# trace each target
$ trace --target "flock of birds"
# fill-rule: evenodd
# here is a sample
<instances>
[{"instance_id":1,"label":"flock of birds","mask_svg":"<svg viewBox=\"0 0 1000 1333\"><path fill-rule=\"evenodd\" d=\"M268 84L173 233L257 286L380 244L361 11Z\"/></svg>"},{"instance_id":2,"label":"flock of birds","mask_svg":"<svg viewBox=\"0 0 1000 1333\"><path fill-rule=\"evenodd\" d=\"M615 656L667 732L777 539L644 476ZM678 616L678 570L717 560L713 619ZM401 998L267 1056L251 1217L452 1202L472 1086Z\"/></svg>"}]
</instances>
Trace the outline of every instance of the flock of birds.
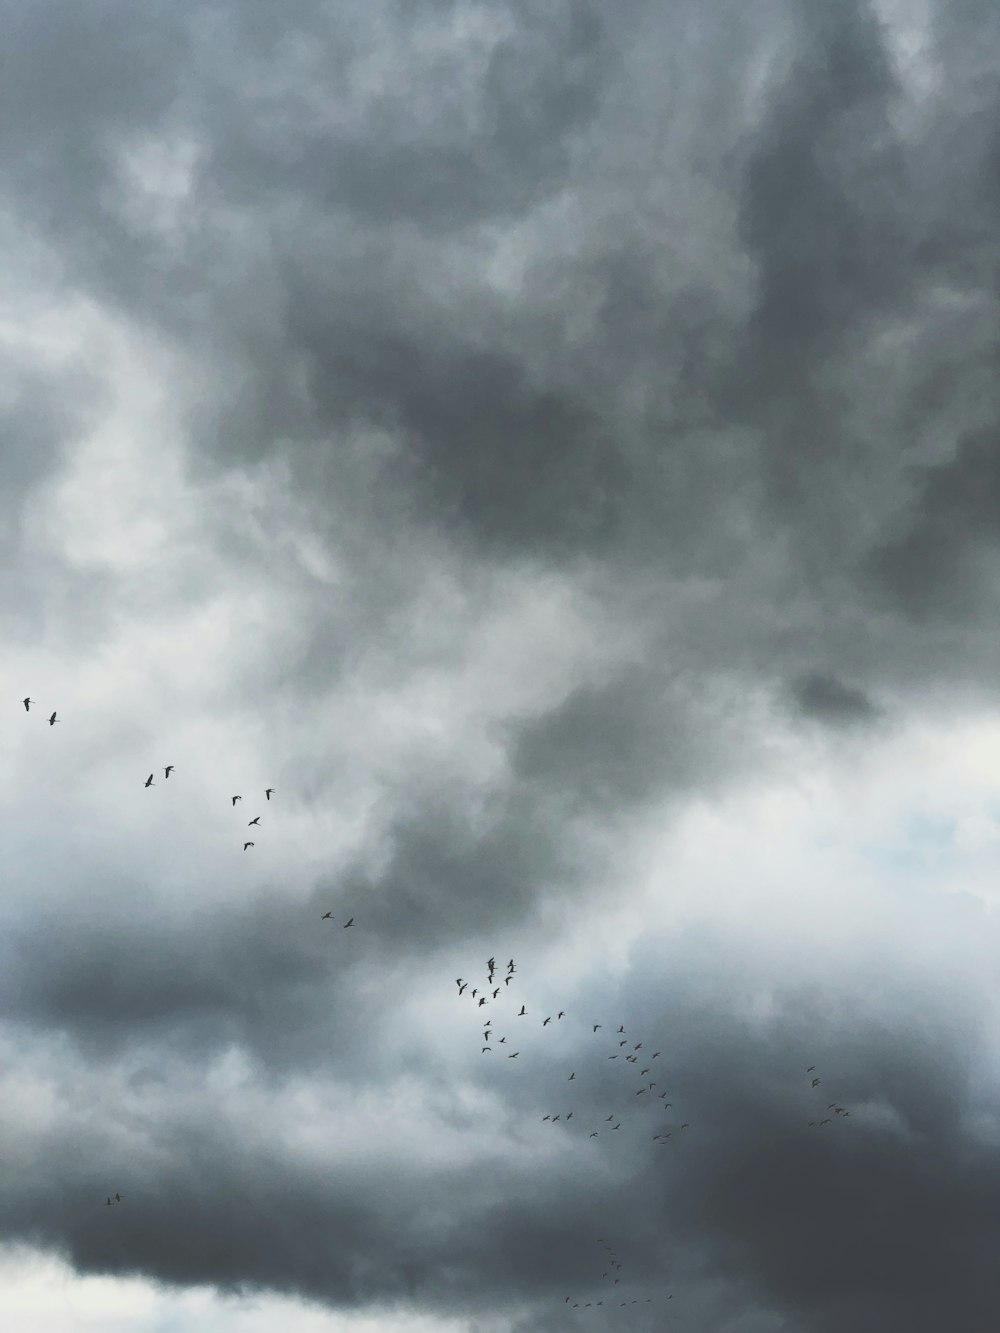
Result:
<instances>
[{"instance_id":1,"label":"flock of birds","mask_svg":"<svg viewBox=\"0 0 1000 1333\"><path fill-rule=\"evenodd\" d=\"M107 1196L104 1206L109 1207L121 1205L124 1196L117 1192L113 1195ZM163 769L163 781L169 780L172 773L176 771L176 764L166 764ZM27 695L21 701L26 712L30 713L32 705L37 702ZM147 789L156 785L154 771L149 774L142 785ZM241 794L235 794L230 797L231 806L234 810L238 803L243 799ZM260 827L261 816L257 815L248 822L248 827ZM61 720L57 715L57 711L53 711L47 720L50 726ZM268 786L263 793L269 803L276 789ZM244 840L243 845L244 852L256 845L253 840ZM355 917L351 916L344 924L344 929L353 927ZM322 915L322 920L333 920L332 912L328 911Z\"/></svg>"},{"instance_id":2,"label":"flock of birds","mask_svg":"<svg viewBox=\"0 0 1000 1333\"><path fill-rule=\"evenodd\" d=\"M613 1035L614 1046L601 1050L607 1062L622 1061L619 1067L631 1082L641 1079L624 1110L616 1105L596 1126L588 1126L588 1141L619 1131L638 1107L635 1098L648 1098L646 1105L662 1115L674 1110L669 1087L660 1088L659 1078L663 1078L666 1070L653 1062L662 1058L663 1051L646 1049L652 1044L641 1038L633 1042L623 1023L617 1025L591 1022L592 1038L605 1031L607 1040ZM467 995L477 1011L497 1011L498 1016L518 971L513 957L508 961L502 983L498 981L495 956L486 961L486 984L481 988L460 977L455 979L460 999ZM506 1020L530 1019L512 1042L509 1031L499 1035L497 1019L492 1012L484 1014L481 1054L505 1054L510 1061L522 1055L522 1037L537 1019L523 1002L518 1010L509 1005ZM596 1242L605 1246L607 1268L601 1278L609 1283L607 1304L615 1303L623 1266L615 1250L602 1237ZM575 1107L566 1108L565 1103L557 1110L550 1110L541 1116L541 1123L569 1128L571 1120L581 1124ZM849 1117L850 1111L836 1100L825 1107L832 1115L807 1121L807 1128L820 1128ZM658 1129L651 1137L657 1148L665 1147L677 1133L691 1128L688 1121L668 1122L671 1127ZM606 1299L580 1302L567 1295L564 1302L574 1309L603 1307ZM541 1018L542 1030L567 1018L567 1011L559 1009ZM814 1064L806 1069L812 1091L823 1085ZM120 1206L124 1196L117 1192L106 1197L105 1207ZM653 1302L636 1297L617 1302L620 1307ZM576 1069L571 1069L565 1081L580 1088ZM169 763L162 770L166 782L177 767ZM147 789L155 785L155 773L150 773L143 784ZM259 828L262 816L256 814L247 827ZM60 720L54 710L46 720L51 727ZM26 696L21 702L28 713L34 700ZM322 913L321 921L334 921L332 910ZM233 810L242 799L241 794L230 796ZM267 787L264 794L269 803L276 788ZM244 852L256 845L249 839L243 841ZM354 926L353 915L343 925L344 930ZM517 1048L500 1052L499 1047L516 1044Z\"/></svg>"}]
</instances>

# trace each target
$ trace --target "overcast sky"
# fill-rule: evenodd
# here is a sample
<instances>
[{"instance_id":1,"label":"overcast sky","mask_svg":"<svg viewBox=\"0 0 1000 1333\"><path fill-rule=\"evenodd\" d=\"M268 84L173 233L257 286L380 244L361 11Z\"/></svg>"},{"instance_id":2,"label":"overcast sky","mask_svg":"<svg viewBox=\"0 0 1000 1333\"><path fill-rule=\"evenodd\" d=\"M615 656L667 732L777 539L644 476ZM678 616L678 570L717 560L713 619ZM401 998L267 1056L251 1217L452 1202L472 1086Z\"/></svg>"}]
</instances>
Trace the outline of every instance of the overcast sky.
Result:
<instances>
[{"instance_id":1,"label":"overcast sky","mask_svg":"<svg viewBox=\"0 0 1000 1333\"><path fill-rule=\"evenodd\" d=\"M0 896L0 1315L38 1333L553 1333L581 1329L715 1333L983 1333L1000 1301L999 770L1000 471L997 276L1000 271L1000 8L991 0L291 0L5 1L0 190L0 613L2 892Z\"/></svg>"}]
</instances>

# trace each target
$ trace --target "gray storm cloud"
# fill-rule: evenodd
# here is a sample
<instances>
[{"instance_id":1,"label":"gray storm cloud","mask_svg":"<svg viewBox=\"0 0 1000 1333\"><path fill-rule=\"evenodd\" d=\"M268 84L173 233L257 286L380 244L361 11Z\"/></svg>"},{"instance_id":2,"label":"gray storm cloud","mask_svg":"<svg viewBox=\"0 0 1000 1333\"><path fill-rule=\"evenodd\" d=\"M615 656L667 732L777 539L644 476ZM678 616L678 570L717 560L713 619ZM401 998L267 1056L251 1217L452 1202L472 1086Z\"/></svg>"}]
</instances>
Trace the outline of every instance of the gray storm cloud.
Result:
<instances>
[{"instance_id":1,"label":"gray storm cloud","mask_svg":"<svg viewBox=\"0 0 1000 1333\"><path fill-rule=\"evenodd\" d=\"M155 511L161 467L177 465L159 558L75 555L68 525L38 516L107 424L119 385L94 348L42 356L5 314L0 478L11 732L2 798L12 838L0 988L14 1164L0 1208L3 1236L64 1252L80 1270L288 1292L341 1309L393 1308L555 1330L577 1326L573 1304L604 1299L593 1236L613 1233L626 1261L630 1327L662 1328L667 1306L691 1330L982 1329L994 1305L996 1161L987 1078L992 926L982 909L879 891L860 927L806 963L808 906L748 945L721 920L633 947L622 977L578 975L558 951L576 928L596 939L640 909L644 838L685 810L854 744L874 750L942 690L954 706L994 696L997 521L995 66L1000 20L988 4L931 5L917 58L901 18L858 0L729 5L390 3L139 7L5 6L10 75L0 138L8 310L95 312L156 366L174 434L133 439L134 476L112 457L85 521L111 544L131 485ZM604 1126L637 1093L612 1042L617 1025L659 1040L678 1117L662 1152L651 1113L628 1104L627 1133ZM502 942L529 970L496 1004L497 1038L528 1032L523 1052L482 1051L478 1015L453 986ZM229 789L247 753L279 796L238 868L230 860ZM818 1131L802 1069L815 1062L852 1115ZM116 774L176 761L169 788L125 793ZM58 694L61 728L20 712L21 693ZM128 1206L93 1218L93 1196L124 1175ZM136 646L178 624L169 668ZM942 941L926 974L907 955L925 933ZM570 1013L554 1037L535 1009ZM201 800L219 763L218 809Z\"/></svg>"}]
</instances>

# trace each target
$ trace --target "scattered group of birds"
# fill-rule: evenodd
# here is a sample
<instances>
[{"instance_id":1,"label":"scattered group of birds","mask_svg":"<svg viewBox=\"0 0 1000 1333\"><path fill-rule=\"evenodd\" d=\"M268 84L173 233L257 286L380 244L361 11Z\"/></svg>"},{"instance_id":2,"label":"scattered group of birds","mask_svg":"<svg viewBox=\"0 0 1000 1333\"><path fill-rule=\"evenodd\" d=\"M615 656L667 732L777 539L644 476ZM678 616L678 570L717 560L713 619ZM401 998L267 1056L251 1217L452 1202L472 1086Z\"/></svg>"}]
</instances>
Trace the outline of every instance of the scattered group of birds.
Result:
<instances>
[{"instance_id":1,"label":"scattered group of birds","mask_svg":"<svg viewBox=\"0 0 1000 1333\"><path fill-rule=\"evenodd\" d=\"M117 1192L112 1196L107 1196L105 1203L106 1207L116 1206L122 1203L124 1197ZM163 778L166 782L176 770L175 764L166 764L163 769ZM143 787L147 789L156 785L155 770L146 777ZM21 701L26 712L30 712L31 706L37 702L26 695ZM243 798L241 794L235 794L230 797L233 810ZM249 821L248 827L260 827L261 816L257 815ZM268 803L277 789L268 786L264 793ZM57 712L53 711L48 719L50 726L61 720L57 716ZM243 852L255 846L252 840L243 841ZM353 926L355 917L351 916L344 924L344 930ZM323 914L322 920L332 920L332 912L328 911Z\"/></svg>"},{"instance_id":2,"label":"scattered group of birds","mask_svg":"<svg viewBox=\"0 0 1000 1333\"><path fill-rule=\"evenodd\" d=\"M461 977L455 979L460 998L468 991L477 1011L494 1007L505 996L518 971L513 957L509 960L501 983L493 984L497 978L497 963L494 956L486 961L486 985L481 989ZM643 1063L636 1075L643 1080L654 1071L653 1061L662 1057L662 1050L640 1055L647 1043L642 1040L633 1043L622 1023L614 1031L618 1047L605 1054L607 1061L622 1060L622 1069ZM648 1097L651 1105L663 1104L658 1109L662 1112L673 1110L673 1102L666 1100L670 1090L657 1091L658 1081L650 1079L634 1090L634 1098ZM481 1054L493 1054L499 1046L508 1044L508 1034L494 1036L496 1023L491 1014L486 1014L484 1020ZM605 1247L607 1268L601 1278L610 1282L610 1292L619 1286L623 1267L615 1250L601 1238L597 1241ZM602 1131L613 1132L621 1130L625 1113L613 1110L598 1127L589 1129L588 1139L600 1138ZM851 1112L834 1100L826 1107L833 1115L807 1122L809 1128L826 1126L839 1118L848 1118ZM542 1114L541 1123L569 1125L576 1113L575 1108ZM690 1128L688 1121L652 1135L652 1143L663 1146L671 1140L674 1130L681 1131ZM565 1019L568 1012L559 1009L543 1017L540 1026L544 1029ZM568 1295L564 1301L574 1309L604 1307L605 1300L575 1302ZM814 1064L804 1071L811 1077L809 1089L814 1090L823 1084ZM120 1206L124 1197L117 1192L106 1197L105 1207ZM513 1014L507 1013L507 1018L531 1018L523 1002ZM620 1307L642 1303L652 1303L651 1299L630 1298L619 1302ZM174 763L163 767L163 777L166 782L176 770ZM505 1053L511 1061L521 1056L522 1045L517 1041L518 1048ZM604 1023L590 1023L592 1036L606 1029ZM30 712L34 699L26 696L22 701L26 712ZM155 786L154 773L150 773L144 783L145 789ZM248 827L260 827L261 816L257 815L248 822ZM239 793L230 797L233 810L243 798ZM565 1080L579 1085L575 1068ZM322 914L321 921L334 921L333 913L329 910ZM60 720L54 710L48 718L50 727ZM269 803L275 789L269 786L265 791L265 798ZM244 852L256 845L251 839L243 842ZM355 919L352 915L343 925L344 929L353 927Z\"/></svg>"}]
</instances>

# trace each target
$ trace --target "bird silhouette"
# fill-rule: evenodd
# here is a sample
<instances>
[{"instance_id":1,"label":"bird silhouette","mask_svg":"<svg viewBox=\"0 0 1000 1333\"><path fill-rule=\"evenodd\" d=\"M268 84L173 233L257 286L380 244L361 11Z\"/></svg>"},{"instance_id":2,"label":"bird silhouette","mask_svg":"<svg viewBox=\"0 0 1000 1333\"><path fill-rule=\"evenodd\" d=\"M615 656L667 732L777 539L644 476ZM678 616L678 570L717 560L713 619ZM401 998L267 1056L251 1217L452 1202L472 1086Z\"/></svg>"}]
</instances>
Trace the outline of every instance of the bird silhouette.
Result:
<instances>
[{"instance_id":1,"label":"bird silhouette","mask_svg":"<svg viewBox=\"0 0 1000 1333\"><path fill-rule=\"evenodd\" d=\"M349 928L353 926L354 922L353 915L346 924L345 922L344 929Z\"/></svg>"},{"instance_id":2,"label":"bird silhouette","mask_svg":"<svg viewBox=\"0 0 1000 1333\"><path fill-rule=\"evenodd\" d=\"M244 851L250 848L255 846L255 843L251 841L245 841L243 845L243 849Z\"/></svg>"},{"instance_id":3,"label":"bird silhouette","mask_svg":"<svg viewBox=\"0 0 1000 1333\"><path fill-rule=\"evenodd\" d=\"M175 766L171 764L166 766L165 767L164 772L165 780L169 779L171 772L174 771Z\"/></svg>"},{"instance_id":4,"label":"bird silhouette","mask_svg":"<svg viewBox=\"0 0 1000 1333\"><path fill-rule=\"evenodd\" d=\"M484 1053L488 1051L491 1051L491 1047L487 1045L482 1048L482 1053Z\"/></svg>"},{"instance_id":5,"label":"bird silhouette","mask_svg":"<svg viewBox=\"0 0 1000 1333\"><path fill-rule=\"evenodd\" d=\"M53 711L48 720L50 726L54 725L58 719L56 711Z\"/></svg>"},{"instance_id":6,"label":"bird silhouette","mask_svg":"<svg viewBox=\"0 0 1000 1333\"><path fill-rule=\"evenodd\" d=\"M593 1133L592 1131L589 1137L593 1138L598 1136L598 1132L594 1131Z\"/></svg>"},{"instance_id":7,"label":"bird silhouette","mask_svg":"<svg viewBox=\"0 0 1000 1333\"><path fill-rule=\"evenodd\" d=\"M599 1024L598 1024L594 1024L593 1027L593 1032L595 1033L603 1026Z\"/></svg>"},{"instance_id":8,"label":"bird silhouette","mask_svg":"<svg viewBox=\"0 0 1000 1333\"><path fill-rule=\"evenodd\" d=\"M267 800L270 800L272 792L276 789L270 787L266 789L265 794Z\"/></svg>"},{"instance_id":9,"label":"bird silhouette","mask_svg":"<svg viewBox=\"0 0 1000 1333\"><path fill-rule=\"evenodd\" d=\"M817 1086L821 1083L821 1079L817 1077L811 1081L811 1087L815 1088Z\"/></svg>"},{"instance_id":10,"label":"bird silhouette","mask_svg":"<svg viewBox=\"0 0 1000 1333\"><path fill-rule=\"evenodd\" d=\"M28 697L25 697L22 701L26 712L30 712L30 704L36 702Z\"/></svg>"},{"instance_id":11,"label":"bird silhouette","mask_svg":"<svg viewBox=\"0 0 1000 1333\"><path fill-rule=\"evenodd\" d=\"M116 1202L120 1204L123 1200L123 1196L116 1192L114 1198Z\"/></svg>"},{"instance_id":12,"label":"bird silhouette","mask_svg":"<svg viewBox=\"0 0 1000 1333\"><path fill-rule=\"evenodd\" d=\"M552 1021L551 1015L544 1020L543 1021L543 1026L545 1026L550 1022Z\"/></svg>"},{"instance_id":13,"label":"bird silhouette","mask_svg":"<svg viewBox=\"0 0 1000 1333\"><path fill-rule=\"evenodd\" d=\"M519 1052L509 1053L508 1058L512 1059L517 1057L519 1054Z\"/></svg>"},{"instance_id":14,"label":"bird silhouette","mask_svg":"<svg viewBox=\"0 0 1000 1333\"><path fill-rule=\"evenodd\" d=\"M576 1078L575 1077L575 1071L573 1071L569 1077L567 1081L571 1081Z\"/></svg>"},{"instance_id":15,"label":"bird silhouette","mask_svg":"<svg viewBox=\"0 0 1000 1333\"><path fill-rule=\"evenodd\" d=\"M235 795L231 797L233 807L235 807L236 802L241 800L243 798L239 795Z\"/></svg>"},{"instance_id":16,"label":"bird silhouette","mask_svg":"<svg viewBox=\"0 0 1000 1333\"><path fill-rule=\"evenodd\" d=\"M327 911L321 918L321 920L332 919L332 911Z\"/></svg>"},{"instance_id":17,"label":"bird silhouette","mask_svg":"<svg viewBox=\"0 0 1000 1333\"><path fill-rule=\"evenodd\" d=\"M478 1007L482 1007L488 1002L485 996L479 998Z\"/></svg>"},{"instance_id":18,"label":"bird silhouette","mask_svg":"<svg viewBox=\"0 0 1000 1333\"><path fill-rule=\"evenodd\" d=\"M248 822L248 826L252 826L259 825L260 819L260 815Z\"/></svg>"},{"instance_id":19,"label":"bird silhouette","mask_svg":"<svg viewBox=\"0 0 1000 1333\"><path fill-rule=\"evenodd\" d=\"M618 1034L623 1034L625 1031L623 1024L618 1030Z\"/></svg>"},{"instance_id":20,"label":"bird silhouette","mask_svg":"<svg viewBox=\"0 0 1000 1333\"><path fill-rule=\"evenodd\" d=\"M813 1072L816 1068L816 1066L810 1066L804 1071L808 1073L809 1073Z\"/></svg>"},{"instance_id":21,"label":"bird silhouette","mask_svg":"<svg viewBox=\"0 0 1000 1333\"><path fill-rule=\"evenodd\" d=\"M557 1019L560 1019L565 1016L565 1011L559 1011L557 1014Z\"/></svg>"},{"instance_id":22,"label":"bird silhouette","mask_svg":"<svg viewBox=\"0 0 1000 1333\"><path fill-rule=\"evenodd\" d=\"M526 1010L524 1005L523 1005L517 1016L525 1016Z\"/></svg>"},{"instance_id":23,"label":"bird silhouette","mask_svg":"<svg viewBox=\"0 0 1000 1333\"><path fill-rule=\"evenodd\" d=\"M147 788L155 784L153 780L154 774L151 773L148 777L143 786Z\"/></svg>"}]
</instances>

